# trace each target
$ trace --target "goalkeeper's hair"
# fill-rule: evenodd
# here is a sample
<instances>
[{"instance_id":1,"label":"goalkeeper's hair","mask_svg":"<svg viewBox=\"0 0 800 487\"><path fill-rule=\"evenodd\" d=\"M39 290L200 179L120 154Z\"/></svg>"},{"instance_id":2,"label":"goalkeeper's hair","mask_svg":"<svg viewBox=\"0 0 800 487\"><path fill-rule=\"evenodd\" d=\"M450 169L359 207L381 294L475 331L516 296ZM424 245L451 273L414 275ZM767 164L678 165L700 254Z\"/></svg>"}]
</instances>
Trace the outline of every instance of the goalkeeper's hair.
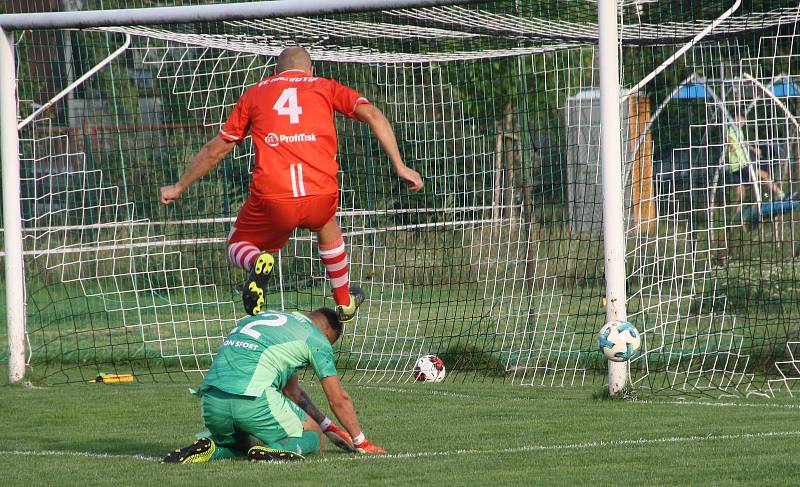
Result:
<instances>
[{"instance_id":1,"label":"goalkeeper's hair","mask_svg":"<svg viewBox=\"0 0 800 487\"><path fill-rule=\"evenodd\" d=\"M326 319L330 328L334 330L341 336L343 329L343 325L339 318L338 314L333 309L324 307L314 310L315 313L319 313L325 316Z\"/></svg>"}]
</instances>

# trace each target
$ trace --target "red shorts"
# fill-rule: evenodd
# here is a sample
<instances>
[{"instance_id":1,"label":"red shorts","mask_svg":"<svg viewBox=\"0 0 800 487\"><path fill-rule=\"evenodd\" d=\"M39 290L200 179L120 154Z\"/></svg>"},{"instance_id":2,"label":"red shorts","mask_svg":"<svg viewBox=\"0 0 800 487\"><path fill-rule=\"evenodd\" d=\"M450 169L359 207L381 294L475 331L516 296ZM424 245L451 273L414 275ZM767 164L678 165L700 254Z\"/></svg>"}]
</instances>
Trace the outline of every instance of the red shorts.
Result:
<instances>
[{"instance_id":1,"label":"red shorts","mask_svg":"<svg viewBox=\"0 0 800 487\"><path fill-rule=\"evenodd\" d=\"M262 199L250 195L239 212L228 239L228 245L242 241L250 242L261 250L269 252L276 252L285 246L293 230L297 228L302 228L317 232L326 224L334 219L338 206L338 194L308 196L297 198L276 200Z\"/></svg>"}]
</instances>

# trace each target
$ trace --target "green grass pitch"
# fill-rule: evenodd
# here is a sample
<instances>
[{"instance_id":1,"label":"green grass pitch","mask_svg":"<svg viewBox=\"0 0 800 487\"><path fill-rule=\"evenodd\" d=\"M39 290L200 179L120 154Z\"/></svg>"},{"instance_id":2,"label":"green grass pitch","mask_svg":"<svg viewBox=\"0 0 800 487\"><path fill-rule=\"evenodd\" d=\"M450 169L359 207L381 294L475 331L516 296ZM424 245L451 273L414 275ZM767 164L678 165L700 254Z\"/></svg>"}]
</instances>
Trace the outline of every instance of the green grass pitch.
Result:
<instances>
[{"instance_id":1,"label":"green grass pitch","mask_svg":"<svg viewBox=\"0 0 800 487\"><path fill-rule=\"evenodd\" d=\"M500 383L452 381L441 384L405 384L371 385L347 384L369 438L390 451L383 457L351 456L327 444L321 454L301 464L251 464L239 461L191 465L160 465L157 460L169 450L190 442L194 433L202 430L197 399L188 393L188 384L157 384L75 385L40 388L0 385L0 467L4 485L386 485L556 485L796 485L800 454L800 406L788 399L769 400L754 398L732 402L723 400L658 398L626 402L594 399L589 388L532 388ZM305 381L303 385L321 407L326 405L318 383Z\"/></svg>"}]
</instances>

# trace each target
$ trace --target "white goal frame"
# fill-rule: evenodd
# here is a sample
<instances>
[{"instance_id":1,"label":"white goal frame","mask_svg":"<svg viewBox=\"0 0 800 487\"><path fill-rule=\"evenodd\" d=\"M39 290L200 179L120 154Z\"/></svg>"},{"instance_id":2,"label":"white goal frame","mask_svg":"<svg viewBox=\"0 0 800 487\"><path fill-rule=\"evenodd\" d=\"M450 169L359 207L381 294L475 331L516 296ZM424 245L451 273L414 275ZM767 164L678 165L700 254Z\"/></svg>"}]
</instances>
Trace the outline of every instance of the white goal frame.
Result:
<instances>
[{"instance_id":1,"label":"white goal frame","mask_svg":"<svg viewBox=\"0 0 800 487\"><path fill-rule=\"evenodd\" d=\"M20 169L14 52L12 32L16 30L54 28L84 28L102 26L159 24L344 13L470 3L470 0L279 0L275 1L184 7L169 7L50 13L0 14L0 132L0 144L2 148L2 173L7 319L9 347L9 379L11 383L19 383L25 378L25 290L20 199ZM623 208L623 177L621 148L619 38L618 29L619 0L598 0L600 74L601 140L604 246L606 290L606 320L626 320L626 301L625 238ZM609 362L609 392L613 394L621 390L628 380L628 363Z\"/></svg>"}]
</instances>

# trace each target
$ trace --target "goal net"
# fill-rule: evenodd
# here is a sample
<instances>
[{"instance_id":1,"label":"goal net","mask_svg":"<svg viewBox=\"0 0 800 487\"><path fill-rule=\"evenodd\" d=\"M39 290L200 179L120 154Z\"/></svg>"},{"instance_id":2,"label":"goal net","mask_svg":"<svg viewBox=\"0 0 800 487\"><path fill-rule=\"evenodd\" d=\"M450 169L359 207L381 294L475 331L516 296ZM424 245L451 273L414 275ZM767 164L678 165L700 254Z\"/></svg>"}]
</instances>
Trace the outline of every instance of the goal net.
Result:
<instances>
[{"instance_id":1,"label":"goal net","mask_svg":"<svg viewBox=\"0 0 800 487\"><path fill-rule=\"evenodd\" d=\"M337 346L339 366L350 381L413 382L410 370L418 356L431 352L444 358L451 380L503 380L522 385L603 385L607 366L595 338L605 319L596 2L556 0L539 2L497 2L364 13L155 26L125 26L15 32L17 71L29 370L32 376L50 382L86 381L101 373L131 373L141 380L171 379L205 372L222 339L243 314L239 295L244 273L226 263L225 239L245 197L254 160L254 146L248 137L213 171L168 208L157 202L158 187L174 182L203 143L215 136L242 92L274 71L276 55L287 45L303 45L312 55L316 75L333 78L360 91L392 121L406 163L423 174L427 188L419 195L406 192L367 126L339 117L340 221L351 261L350 280L366 289L367 300ZM629 319L643 333L642 353L629 365L633 385L647 389L716 394L795 393L800 376L799 198L800 126L797 119L800 88L793 45L799 12L796 2L744 5L716 1L649 2L621 1L622 124ZM333 304L312 234L298 229L278 256L267 307L306 310Z\"/></svg>"}]
</instances>

